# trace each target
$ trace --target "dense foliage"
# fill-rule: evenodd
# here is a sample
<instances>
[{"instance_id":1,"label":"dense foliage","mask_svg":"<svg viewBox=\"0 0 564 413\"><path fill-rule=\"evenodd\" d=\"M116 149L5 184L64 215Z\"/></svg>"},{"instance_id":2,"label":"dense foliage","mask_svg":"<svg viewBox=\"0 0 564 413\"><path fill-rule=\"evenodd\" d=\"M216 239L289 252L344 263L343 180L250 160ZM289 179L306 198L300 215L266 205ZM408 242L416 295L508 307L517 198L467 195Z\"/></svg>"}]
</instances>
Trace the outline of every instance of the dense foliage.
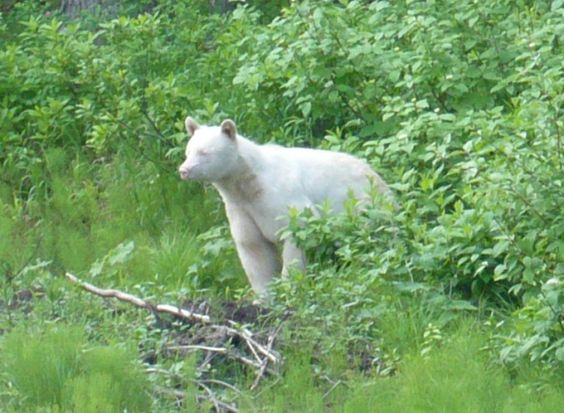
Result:
<instances>
[{"instance_id":1,"label":"dense foliage","mask_svg":"<svg viewBox=\"0 0 564 413\"><path fill-rule=\"evenodd\" d=\"M156 349L165 331L147 329L136 312L121 314L82 296L61 280L63 271L73 271L88 279L166 299L236 300L252 297L235 255L217 194L201 186L179 182L176 173L186 139L182 123L188 113L204 123L216 123L228 116L236 120L242 133L259 141L348 151L368 160L393 187L398 207L374 199L374 205L358 215L352 206L337 218L289 211L293 220L283 236L294 236L309 253L308 274L297 273L275 283L272 311L286 319L283 344L288 353L288 371L284 383L270 385L249 409L284 411L285 399L298 411L306 406L358 412L399 390L410 410L509 411L533 389L547 388L546 407L541 396L531 401L530 411L550 411L564 382L564 177L563 165L564 11L562 1L355 1L251 2L228 13L211 13L206 2L160 0L151 6L125 1L120 17L106 16L102 9L71 21L49 4L19 1L0 14L0 329L7 355L5 379L10 385L0 391L0 401L14 411L20 408L79 409L96 399L108 409L147 409L147 398L123 398L123 379L149 387L131 366L135 345ZM487 384L455 405L448 397L452 384L439 380L439 390L425 387L443 372L467 375L465 383L473 387L483 372ZM45 323L85 327L88 337L66 329L71 344L61 346L58 358L50 359L39 341L26 341L26 335L44 337L50 348L58 348L60 339L55 327L40 331ZM36 393L46 377L26 378L22 372L31 367L61 375L43 396ZM370 392L335 390L331 383L369 381ZM114 393L88 393L103 381L110 376ZM459 330L466 328L476 336L467 350ZM151 411L173 409L155 395ZM487 354L465 366L481 346ZM417 404L423 394L433 394L428 404ZM502 394L497 405L487 386ZM459 371L440 360L444 355ZM359 376L364 367L374 376ZM300 399L298 389L310 391Z\"/></svg>"}]
</instances>

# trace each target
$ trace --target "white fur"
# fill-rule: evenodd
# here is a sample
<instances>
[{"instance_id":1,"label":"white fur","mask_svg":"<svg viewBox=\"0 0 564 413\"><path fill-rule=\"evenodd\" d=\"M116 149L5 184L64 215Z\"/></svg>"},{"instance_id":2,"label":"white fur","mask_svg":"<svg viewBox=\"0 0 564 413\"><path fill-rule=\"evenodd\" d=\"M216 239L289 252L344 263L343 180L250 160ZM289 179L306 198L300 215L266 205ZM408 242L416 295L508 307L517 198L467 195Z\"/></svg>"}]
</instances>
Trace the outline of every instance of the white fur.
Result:
<instances>
[{"instance_id":1,"label":"white fur","mask_svg":"<svg viewBox=\"0 0 564 413\"><path fill-rule=\"evenodd\" d=\"M390 193L387 185L367 163L346 153L300 148L287 148L275 145L259 145L237 134L235 124L229 120L224 121L220 127L201 126L188 116L186 123L188 132L191 136L186 149L186 159L178 170L182 178L211 182L220 193L224 201L232 235L243 267L255 292L265 294L269 282L280 270L280 262L277 248L279 230L288 225L288 209L293 207L299 210L321 204L328 201L335 212L342 210L344 201L348 198L351 191L356 198L365 199L372 184L380 193ZM305 258L303 252L287 239L282 246L282 273L287 274L289 267L305 269Z\"/></svg>"}]
</instances>

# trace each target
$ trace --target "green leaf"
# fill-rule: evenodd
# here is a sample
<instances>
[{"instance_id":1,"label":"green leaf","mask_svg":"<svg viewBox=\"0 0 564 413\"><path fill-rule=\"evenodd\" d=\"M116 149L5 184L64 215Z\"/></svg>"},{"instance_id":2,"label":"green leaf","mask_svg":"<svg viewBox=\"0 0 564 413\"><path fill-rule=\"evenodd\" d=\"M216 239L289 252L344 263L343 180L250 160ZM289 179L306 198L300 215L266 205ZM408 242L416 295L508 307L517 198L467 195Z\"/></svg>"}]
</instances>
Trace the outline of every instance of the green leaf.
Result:
<instances>
[{"instance_id":1,"label":"green leaf","mask_svg":"<svg viewBox=\"0 0 564 413\"><path fill-rule=\"evenodd\" d=\"M109 253L106 257L108 264L113 265L120 264L126 262L130 257L135 247L134 241L129 241L127 242L122 242Z\"/></svg>"},{"instance_id":2,"label":"green leaf","mask_svg":"<svg viewBox=\"0 0 564 413\"><path fill-rule=\"evenodd\" d=\"M310 115L311 111L311 106L312 108L311 102L305 102L301 107L302 113L304 117L308 117Z\"/></svg>"}]
</instances>

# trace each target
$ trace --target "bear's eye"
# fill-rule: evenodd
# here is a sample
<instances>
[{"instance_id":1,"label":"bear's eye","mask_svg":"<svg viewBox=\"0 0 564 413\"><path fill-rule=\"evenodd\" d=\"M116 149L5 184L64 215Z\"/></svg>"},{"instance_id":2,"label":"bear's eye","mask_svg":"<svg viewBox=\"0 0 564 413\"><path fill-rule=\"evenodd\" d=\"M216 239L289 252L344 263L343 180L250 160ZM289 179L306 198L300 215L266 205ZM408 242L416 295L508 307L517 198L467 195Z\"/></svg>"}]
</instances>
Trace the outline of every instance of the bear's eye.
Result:
<instances>
[{"instance_id":1,"label":"bear's eye","mask_svg":"<svg viewBox=\"0 0 564 413\"><path fill-rule=\"evenodd\" d=\"M209 155L209 151L207 150L201 149L197 151L197 154L201 156L205 156Z\"/></svg>"}]
</instances>

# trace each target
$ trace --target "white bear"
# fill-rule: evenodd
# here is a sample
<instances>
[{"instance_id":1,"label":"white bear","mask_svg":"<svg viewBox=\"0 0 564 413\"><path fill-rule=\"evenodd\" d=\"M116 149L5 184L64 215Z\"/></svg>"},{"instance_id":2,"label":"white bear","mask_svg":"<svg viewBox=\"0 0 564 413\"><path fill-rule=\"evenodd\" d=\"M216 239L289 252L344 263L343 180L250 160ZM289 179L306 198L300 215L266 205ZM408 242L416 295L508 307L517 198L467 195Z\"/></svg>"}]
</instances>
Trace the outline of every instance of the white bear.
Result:
<instances>
[{"instance_id":1,"label":"white bear","mask_svg":"<svg viewBox=\"0 0 564 413\"><path fill-rule=\"evenodd\" d=\"M186 159L179 168L181 179L211 182L223 199L232 234L240 260L254 291L260 295L265 295L270 281L281 269L278 248L279 241L278 232L288 224L288 212L291 207L301 210L328 202L335 213L342 210L344 201L352 194L359 200L368 199L368 192L372 187L383 194L390 194L389 188L379 175L364 161L349 154L324 150L300 148L287 148L271 144L259 145L237 134L236 124L229 119L222 122L220 126L201 126L189 116L184 122L190 138L186 148ZM282 274L286 275L291 266L303 271L305 267L304 253L290 240L285 240L282 245Z\"/></svg>"}]
</instances>

